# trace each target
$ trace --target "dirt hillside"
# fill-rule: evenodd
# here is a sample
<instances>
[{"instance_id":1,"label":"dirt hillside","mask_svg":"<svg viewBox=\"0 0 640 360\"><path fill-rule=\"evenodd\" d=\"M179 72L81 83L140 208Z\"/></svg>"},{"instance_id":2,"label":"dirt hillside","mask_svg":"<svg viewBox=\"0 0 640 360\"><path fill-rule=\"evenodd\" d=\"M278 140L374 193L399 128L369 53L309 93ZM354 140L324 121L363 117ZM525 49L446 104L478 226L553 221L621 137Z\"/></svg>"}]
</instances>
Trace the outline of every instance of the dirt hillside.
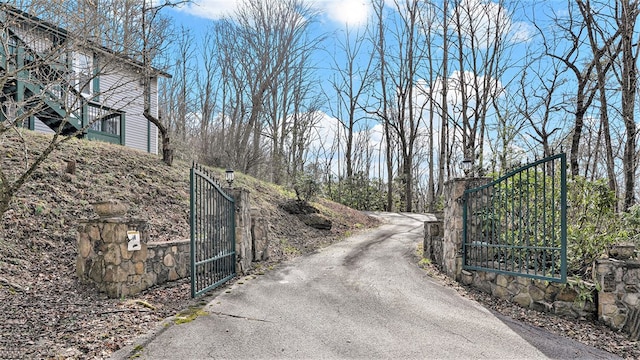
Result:
<instances>
[{"instance_id":1,"label":"dirt hillside","mask_svg":"<svg viewBox=\"0 0 640 360\"><path fill-rule=\"evenodd\" d=\"M75 275L76 247L76 228L79 220L95 217L91 203L115 198L130 205L128 215L149 220L151 241L189 238L189 164L178 161L171 167L165 166L158 157L119 146L73 139L52 154L17 195L8 212L3 215L0 230L0 319L0 358L104 358L155 326L162 320L193 304L189 296L189 284L183 280L149 290L133 298L107 299L90 287L79 284ZM271 260L258 266L263 269L286 258L308 253L336 241L351 232L376 225L375 220L361 213L322 199L314 204L334 224L330 231L312 229L281 209L281 205L293 197L292 193L272 184L265 183L238 173L235 185L250 190L252 207L258 208L270 224ZM25 146L14 136L0 142L0 164L11 180L25 165ZM38 153L50 138L46 135L26 131L21 134L26 141L27 154ZM75 175L65 172L69 161L76 161ZM222 169L212 170L223 178Z\"/></svg>"}]
</instances>

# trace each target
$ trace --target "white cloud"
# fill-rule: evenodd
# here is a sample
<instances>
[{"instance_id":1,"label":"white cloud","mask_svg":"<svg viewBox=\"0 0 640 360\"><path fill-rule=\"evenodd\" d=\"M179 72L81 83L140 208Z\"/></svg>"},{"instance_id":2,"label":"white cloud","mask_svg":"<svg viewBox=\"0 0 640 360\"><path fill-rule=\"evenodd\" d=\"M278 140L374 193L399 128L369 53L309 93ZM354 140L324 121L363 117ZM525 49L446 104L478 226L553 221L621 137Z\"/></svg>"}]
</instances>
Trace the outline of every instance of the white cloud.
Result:
<instances>
[{"instance_id":1,"label":"white cloud","mask_svg":"<svg viewBox=\"0 0 640 360\"><path fill-rule=\"evenodd\" d=\"M226 15L230 15L237 7L241 0L195 0L194 2L190 3L180 9L190 14L202 18L213 19L218 19Z\"/></svg>"},{"instance_id":2,"label":"white cloud","mask_svg":"<svg viewBox=\"0 0 640 360\"><path fill-rule=\"evenodd\" d=\"M367 0L324 0L316 2L320 11L326 13L331 20L341 24L346 24L350 26L357 26L365 24L369 16L371 10L371 6Z\"/></svg>"},{"instance_id":3,"label":"white cloud","mask_svg":"<svg viewBox=\"0 0 640 360\"><path fill-rule=\"evenodd\" d=\"M535 33L535 29L532 24L525 22L517 21L519 22L513 22L511 30L512 42L517 43L522 42L526 42L530 41L533 37Z\"/></svg>"},{"instance_id":4,"label":"white cloud","mask_svg":"<svg viewBox=\"0 0 640 360\"><path fill-rule=\"evenodd\" d=\"M364 24L367 20L371 11L371 6L367 0L307 0L309 4L325 15L332 21L342 24L357 26ZM231 15L243 0L194 0L194 2L190 3L180 9L192 15L209 19L218 19L226 15Z\"/></svg>"},{"instance_id":5,"label":"white cloud","mask_svg":"<svg viewBox=\"0 0 640 360\"><path fill-rule=\"evenodd\" d=\"M331 151L337 140L337 133L341 126L339 120L334 117L332 117L325 113L320 111L318 115L318 121L315 125L310 136L311 143L309 145L309 152L314 156L323 158L332 156Z\"/></svg>"}]
</instances>

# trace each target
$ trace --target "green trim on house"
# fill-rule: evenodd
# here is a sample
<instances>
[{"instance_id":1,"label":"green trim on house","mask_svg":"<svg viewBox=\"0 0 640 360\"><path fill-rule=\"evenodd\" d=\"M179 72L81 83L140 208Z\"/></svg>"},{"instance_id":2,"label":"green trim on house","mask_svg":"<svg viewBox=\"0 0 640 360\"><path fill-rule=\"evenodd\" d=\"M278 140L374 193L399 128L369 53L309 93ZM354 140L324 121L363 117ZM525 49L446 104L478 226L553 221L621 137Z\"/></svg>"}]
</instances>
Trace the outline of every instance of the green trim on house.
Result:
<instances>
[{"instance_id":1,"label":"green trim on house","mask_svg":"<svg viewBox=\"0 0 640 360\"><path fill-rule=\"evenodd\" d=\"M21 79L28 78L28 73L25 77L25 70L20 70L17 74L15 100L19 103L24 100L24 92L25 88L24 83ZM16 50L16 57L17 69L24 69L24 55L25 51L22 47L18 46Z\"/></svg>"},{"instance_id":2,"label":"green trim on house","mask_svg":"<svg viewBox=\"0 0 640 360\"><path fill-rule=\"evenodd\" d=\"M109 143L120 144L121 140L120 136L116 134L109 134L104 132L92 130L93 129L88 129L86 133L86 138L90 140L97 140L107 142Z\"/></svg>"},{"instance_id":3,"label":"green trim on house","mask_svg":"<svg viewBox=\"0 0 640 360\"><path fill-rule=\"evenodd\" d=\"M98 102L100 101L100 73L99 62L98 58L94 53L92 62L94 67L93 71L94 75L93 80L92 78L93 84L92 86L93 90L93 101Z\"/></svg>"},{"instance_id":4,"label":"green trim on house","mask_svg":"<svg viewBox=\"0 0 640 360\"><path fill-rule=\"evenodd\" d=\"M120 144L124 146L125 144L126 146L126 136L125 138L126 132L125 130L126 126L126 114L124 113L121 114L120 129Z\"/></svg>"}]
</instances>

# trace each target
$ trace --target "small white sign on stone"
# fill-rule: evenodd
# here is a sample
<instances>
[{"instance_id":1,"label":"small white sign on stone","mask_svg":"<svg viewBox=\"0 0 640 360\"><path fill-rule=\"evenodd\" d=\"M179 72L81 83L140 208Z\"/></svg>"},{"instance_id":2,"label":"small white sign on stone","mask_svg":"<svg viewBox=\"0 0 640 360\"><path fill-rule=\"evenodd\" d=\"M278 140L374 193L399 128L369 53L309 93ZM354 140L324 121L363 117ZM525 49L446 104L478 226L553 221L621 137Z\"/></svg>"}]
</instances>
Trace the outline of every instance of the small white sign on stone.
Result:
<instances>
[{"instance_id":1,"label":"small white sign on stone","mask_svg":"<svg viewBox=\"0 0 640 360\"><path fill-rule=\"evenodd\" d=\"M139 231L127 231L128 243L128 251L133 251L140 250L141 248L140 239L140 235Z\"/></svg>"}]
</instances>

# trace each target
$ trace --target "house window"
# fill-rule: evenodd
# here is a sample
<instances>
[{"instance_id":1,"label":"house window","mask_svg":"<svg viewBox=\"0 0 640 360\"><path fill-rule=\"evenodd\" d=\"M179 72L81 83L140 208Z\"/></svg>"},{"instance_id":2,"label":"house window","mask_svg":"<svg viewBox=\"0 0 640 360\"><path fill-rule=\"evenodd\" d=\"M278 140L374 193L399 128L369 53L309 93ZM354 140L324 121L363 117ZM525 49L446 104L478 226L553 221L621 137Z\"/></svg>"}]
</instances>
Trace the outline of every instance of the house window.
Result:
<instances>
[{"instance_id":1,"label":"house window","mask_svg":"<svg viewBox=\"0 0 640 360\"><path fill-rule=\"evenodd\" d=\"M93 60L93 56L94 55L80 52L75 52L73 58L73 68L75 79L75 87L82 95L91 96L93 93L93 79L94 75Z\"/></svg>"}]
</instances>

